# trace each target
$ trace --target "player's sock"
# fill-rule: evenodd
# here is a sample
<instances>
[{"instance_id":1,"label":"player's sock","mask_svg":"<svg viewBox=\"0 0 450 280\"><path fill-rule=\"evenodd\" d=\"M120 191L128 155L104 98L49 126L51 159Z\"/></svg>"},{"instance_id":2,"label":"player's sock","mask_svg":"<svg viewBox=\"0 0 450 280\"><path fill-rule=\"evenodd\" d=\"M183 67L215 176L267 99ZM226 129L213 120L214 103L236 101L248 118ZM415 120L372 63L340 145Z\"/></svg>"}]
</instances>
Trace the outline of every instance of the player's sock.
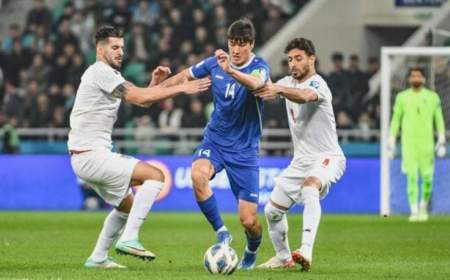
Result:
<instances>
[{"instance_id":1,"label":"player's sock","mask_svg":"<svg viewBox=\"0 0 450 280\"><path fill-rule=\"evenodd\" d=\"M321 207L319 199L319 190L314 187L304 186L301 191L302 198L304 203L303 222L302 248L307 248L310 252L304 252L308 254L307 258L312 258L312 250L320 221L321 215Z\"/></svg>"},{"instance_id":2,"label":"player's sock","mask_svg":"<svg viewBox=\"0 0 450 280\"><path fill-rule=\"evenodd\" d=\"M428 205L429 202L431 197L432 189L432 176L433 175L429 176L428 175L423 177L423 199L422 199L425 204Z\"/></svg>"},{"instance_id":3,"label":"player's sock","mask_svg":"<svg viewBox=\"0 0 450 280\"><path fill-rule=\"evenodd\" d=\"M216 199L215 198L214 194L212 194L209 198L203 201L197 201L198 204L202 212L216 232L224 226L224 223L220 215Z\"/></svg>"},{"instance_id":4,"label":"player's sock","mask_svg":"<svg viewBox=\"0 0 450 280\"><path fill-rule=\"evenodd\" d=\"M106 218L101 232L98 238L95 248L90 257L94 262L99 262L104 261L107 257L108 251L113 243L120 233L127 220L128 214L117 210L113 209Z\"/></svg>"},{"instance_id":5,"label":"player's sock","mask_svg":"<svg viewBox=\"0 0 450 280\"><path fill-rule=\"evenodd\" d=\"M275 207L269 202L266 205L264 210L269 230L269 235L271 239L273 245L276 252L276 255L280 260L285 261L291 259L291 254L289 246L288 235L288 224L285 210L282 210Z\"/></svg>"},{"instance_id":6,"label":"player's sock","mask_svg":"<svg viewBox=\"0 0 450 280\"><path fill-rule=\"evenodd\" d=\"M255 252L257 252L262 240L262 233L258 236L255 237L250 235L246 230L245 233L247 241L247 250L254 253Z\"/></svg>"},{"instance_id":7,"label":"player's sock","mask_svg":"<svg viewBox=\"0 0 450 280\"><path fill-rule=\"evenodd\" d=\"M412 172L407 174L407 187L408 199L411 211L411 215L414 216L418 214L418 185L417 180L418 180L416 172Z\"/></svg>"},{"instance_id":8,"label":"player's sock","mask_svg":"<svg viewBox=\"0 0 450 280\"><path fill-rule=\"evenodd\" d=\"M151 180L146 180L140 187L135 195L132 207L123 233L121 237L120 236L120 241L138 240L138 237L140 228L146 219L147 215L150 210L155 199L163 187L163 183L159 181Z\"/></svg>"}]
</instances>

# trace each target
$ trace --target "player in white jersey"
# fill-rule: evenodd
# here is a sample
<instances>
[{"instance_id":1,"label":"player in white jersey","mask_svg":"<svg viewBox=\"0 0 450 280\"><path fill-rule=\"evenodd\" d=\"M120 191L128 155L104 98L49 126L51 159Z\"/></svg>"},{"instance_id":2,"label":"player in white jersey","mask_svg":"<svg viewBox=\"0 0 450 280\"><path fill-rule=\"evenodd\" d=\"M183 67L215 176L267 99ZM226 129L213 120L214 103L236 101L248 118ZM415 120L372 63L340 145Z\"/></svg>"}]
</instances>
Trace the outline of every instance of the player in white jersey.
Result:
<instances>
[{"instance_id":1,"label":"player in white jersey","mask_svg":"<svg viewBox=\"0 0 450 280\"><path fill-rule=\"evenodd\" d=\"M298 262L301 266L303 271L309 271L312 259L313 247L321 216L321 209L320 200L326 196L332 183L336 182L343 174L345 170L346 162L344 155L338 143L334 115L332 105L332 95L324 79L315 72L315 49L311 41L303 38L297 38L290 41L285 50L287 54L291 75L283 78L275 84L269 84L254 93L265 100L281 96L285 98L290 130L292 136L294 148L294 156L288 168L281 173L279 177L275 178L275 187L265 208L265 213L271 239L277 255L259 267L263 268L284 268L293 267ZM286 213L296 203L304 203L302 240L301 247L291 253L287 237L288 227Z\"/></svg>"},{"instance_id":2,"label":"player in white jersey","mask_svg":"<svg viewBox=\"0 0 450 280\"><path fill-rule=\"evenodd\" d=\"M71 157L71 163L76 175L93 188L108 203L115 207L106 218L101 232L93 252L85 263L85 267L94 268L122 268L125 267L113 261L108 255L108 251L116 239L120 236L115 248L118 253L134 256L148 261L156 258L153 253L145 249L139 241L139 231L156 197L163 186L164 176L161 170L137 159L112 152L111 134L121 100L140 106L148 107L155 102L175 96L183 92L189 94L204 91L209 87L210 83L208 79L186 82L177 86L169 87L155 86L160 80L165 79L170 73L170 69L163 67L159 67L152 72L152 81L148 88L140 88L125 80L119 71L122 63L124 41L121 33L117 28L105 26L99 29L96 34L96 62L87 69L82 76L75 102L70 118L71 129L69 134L68 147ZM130 185L141 185L134 196L130 189Z\"/></svg>"}]
</instances>

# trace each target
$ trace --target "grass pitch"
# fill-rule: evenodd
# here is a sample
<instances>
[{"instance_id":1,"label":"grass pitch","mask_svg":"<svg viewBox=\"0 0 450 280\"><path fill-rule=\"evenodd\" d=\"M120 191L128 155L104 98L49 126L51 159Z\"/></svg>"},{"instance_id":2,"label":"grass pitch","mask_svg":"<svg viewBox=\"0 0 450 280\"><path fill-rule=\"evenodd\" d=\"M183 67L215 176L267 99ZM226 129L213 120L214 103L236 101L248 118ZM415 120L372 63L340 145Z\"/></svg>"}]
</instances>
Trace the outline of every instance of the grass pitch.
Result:
<instances>
[{"instance_id":1,"label":"grass pitch","mask_svg":"<svg viewBox=\"0 0 450 280\"><path fill-rule=\"evenodd\" d=\"M450 216L432 217L428 223L408 223L406 217L396 217L382 218L377 216L323 215L315 247L312 272L302 273L298 269L238 271L230 276L213 276L206 272L202 265L203 252L216 241L213 232L200 213L151 213L141 233L141 240L146 247L157 254L157 259L149 264L130 257L118 256L112 251L110 253L118 262L127 266L127 270L91 270L83 268L83 263L92 250L107 212L64 212L0 212L0 279L159 279L210 279L226 277L232 279L406 279L450 279ZM233 246L241 256L244 246L244 236L236 215L228 214L224 216L227 225L234 237ZM297 248L300 239L301 217L297 212L289 215L291 249ZM264 239L258 258L258 264L273 256L273 249L267 234L267 227L263 217L260 217L264 230Z\"/></svg>"}]
</instances>

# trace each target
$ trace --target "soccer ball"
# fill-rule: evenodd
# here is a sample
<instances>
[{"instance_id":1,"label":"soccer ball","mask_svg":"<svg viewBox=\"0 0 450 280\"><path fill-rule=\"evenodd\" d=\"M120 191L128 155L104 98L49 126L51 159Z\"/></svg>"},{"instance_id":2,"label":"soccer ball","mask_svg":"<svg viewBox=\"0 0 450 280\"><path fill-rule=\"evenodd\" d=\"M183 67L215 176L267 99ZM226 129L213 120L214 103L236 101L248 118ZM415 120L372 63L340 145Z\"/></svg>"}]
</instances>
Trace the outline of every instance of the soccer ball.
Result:
<instances>
[{"instance_id":1,"label":"soccer ball","mask_svg":"<svg viewBox=\"0 0 450 280\"><path fill-rule=\"evenodd\" d=\"M234 249L229 246L230 245L224 244L219 243L212 246L205 252L204 257L204 268L212 274L222 274L227 275L232 274L236 270L238 263L238 258L236 253Z\"/></svg>"}]
</instances>

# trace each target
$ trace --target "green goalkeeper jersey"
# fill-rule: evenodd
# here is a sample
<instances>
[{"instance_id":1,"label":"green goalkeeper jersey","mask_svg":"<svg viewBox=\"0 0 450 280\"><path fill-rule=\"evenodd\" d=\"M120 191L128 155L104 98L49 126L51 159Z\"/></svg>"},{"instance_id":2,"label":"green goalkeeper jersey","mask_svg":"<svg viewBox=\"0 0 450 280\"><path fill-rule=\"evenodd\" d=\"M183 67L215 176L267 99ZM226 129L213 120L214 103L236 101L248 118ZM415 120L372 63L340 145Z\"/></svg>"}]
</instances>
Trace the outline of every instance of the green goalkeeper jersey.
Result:
<instances>
[{"instance_id":1,"label":"green goalkeeper jersey","mask_svg":"<svg viewBox=\"0 0 450 280\"><path fill-rule=\"evenodd\" d=\"M410 155L428 155L433 157L434 153L434 123L438 134L443 135L445 131L440 99L437 93L431 90L424 88L417 90L411 88L401 92L396 96L390 128L390 136L396 138L399 130L401 126L401 140L403 157Z\"/></svg>"}]
</instances>

